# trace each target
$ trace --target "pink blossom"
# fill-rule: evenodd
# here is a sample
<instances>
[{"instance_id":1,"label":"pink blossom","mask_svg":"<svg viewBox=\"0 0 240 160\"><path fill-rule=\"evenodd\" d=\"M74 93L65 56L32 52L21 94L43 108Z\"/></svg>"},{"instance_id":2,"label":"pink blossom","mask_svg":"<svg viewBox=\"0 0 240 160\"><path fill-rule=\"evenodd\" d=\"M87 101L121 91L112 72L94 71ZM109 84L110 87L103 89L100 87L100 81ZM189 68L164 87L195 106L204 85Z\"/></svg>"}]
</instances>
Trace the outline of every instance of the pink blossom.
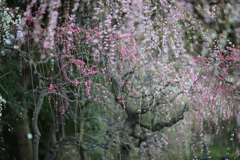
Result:
<instances>
[{"instance_id":1,"label":"pink blossom","mask_svg":"<svg viewBox=\"0 0 240 160\"><path fill-rule=\"evenodd\" d=\"M50 88L49 86L50 92L55 92L56 91L52 84L50 84Z\"/></svg>"},{"instance_id":2,"label":"pink blossom","mask_svg":"<svg viewBox=\"0 0 240 160\"><path fill-rule=\"evenodd\" d=\"M81 60L77 60L77 63L81 65L82 66L86 64Z\"/></svg>"},{"instance_id":3,"label":"pink blossom","mask_svg":"<svg viewBox=\"0 0 240 160\"><path fill-rule=\"evenodd\" d=\"M222 81L224 81L224 79L220 77L218 79Z\"/></svg>"},{"instance_id":4,"label":"pink blossom","mask_svg":"<svg viewBox=\"0 0 240 160\"><path fill-rule=\"evenodd\" d=\"M72 83L77 86L79 83L77 79L75 79Z\"/></svg>"},{"instance_id":5,"label":"pink blossom","mask_svg":"<svg viewBox=\"0 0 240 160\"><path fill-rule=\"evenodd\" d=\"M71 63L75 63L75 59L71 59Z\"/></svg>"}]
</instances>

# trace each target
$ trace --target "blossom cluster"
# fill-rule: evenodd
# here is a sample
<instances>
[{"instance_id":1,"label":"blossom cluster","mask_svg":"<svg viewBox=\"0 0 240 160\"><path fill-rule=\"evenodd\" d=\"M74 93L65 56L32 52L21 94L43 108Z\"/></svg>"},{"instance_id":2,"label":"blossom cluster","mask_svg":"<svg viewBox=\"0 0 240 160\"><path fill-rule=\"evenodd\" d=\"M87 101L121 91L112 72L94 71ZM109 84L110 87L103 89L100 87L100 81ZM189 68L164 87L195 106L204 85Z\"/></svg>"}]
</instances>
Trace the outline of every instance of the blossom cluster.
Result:
<instances>
[{"instance_id":1,"label":"blossom cluster","mask_svg":"<svg viewBox=\"0 0 240 160\"><path fill-rule=\"evenodd\" d=\"M4 103L5 105L6 101L6 100L2 98L1 94L0 97L0 119L2 115L1 110L2 112L2 103Z\"/></svg>"},{"instance_id":2,"label":"blossom cluster","mask_svg":"<svg viewBox=\"0 0 240 160\"><path fill-rule=\"evenodd\" d=\"M3 41L4 41L9 38L10 34L10 26L13 26L20 27L21 17L21 15L20 14L16 14L19 8L17 6L15 9L9 8L4 6L5 2L5 0L0 0L0 17L2 17L1 20L1 26L0 24L1 28L1 36L3 37ZM1 43L1 38L0 41Z\"/></svg>"}]
</instances>

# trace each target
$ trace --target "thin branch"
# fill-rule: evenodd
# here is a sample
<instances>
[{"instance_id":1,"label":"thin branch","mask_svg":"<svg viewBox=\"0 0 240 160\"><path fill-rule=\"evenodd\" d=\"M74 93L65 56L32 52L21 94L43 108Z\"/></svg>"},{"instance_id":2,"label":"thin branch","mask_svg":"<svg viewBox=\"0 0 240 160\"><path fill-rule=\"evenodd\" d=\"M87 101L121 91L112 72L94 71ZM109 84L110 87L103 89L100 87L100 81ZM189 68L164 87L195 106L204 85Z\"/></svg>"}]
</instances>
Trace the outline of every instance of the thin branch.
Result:
<instances>
[{"instance_id":1,"label":"thin branch","mask_svg":"<svg viewBox=\"0 0 240 160\"><path fill-rule=\"evenodd\" d=\"M83 100L79 101L81 100L72 100L67 97L66 97L61 94L56 93L58 92L49 92L46 94L55 94L61 97L62 98L63 98L70 102L74 103L75 102L82 103L86 101L88 101L94 97L87 98Z\"/></svg>"}]
</instances>

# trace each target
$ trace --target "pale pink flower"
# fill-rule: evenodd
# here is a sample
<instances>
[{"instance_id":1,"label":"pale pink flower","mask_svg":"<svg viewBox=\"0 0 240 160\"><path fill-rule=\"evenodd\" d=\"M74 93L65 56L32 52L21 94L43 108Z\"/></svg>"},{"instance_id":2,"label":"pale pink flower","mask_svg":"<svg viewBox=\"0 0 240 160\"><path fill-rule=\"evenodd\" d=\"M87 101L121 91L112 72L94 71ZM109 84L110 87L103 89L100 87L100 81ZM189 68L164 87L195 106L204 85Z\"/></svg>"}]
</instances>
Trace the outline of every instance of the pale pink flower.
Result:
<instances>
[{"instance_id":1,"label":"pale pink flower","mask_svg":"<svg viewBox=\"0 0 240 160\"><path fill-rule=\"evenodd\" d=\"M50 84L50 88L49 86L50 92L55 92L56 91L52 84Z\"/></svg>"}]
</instances>

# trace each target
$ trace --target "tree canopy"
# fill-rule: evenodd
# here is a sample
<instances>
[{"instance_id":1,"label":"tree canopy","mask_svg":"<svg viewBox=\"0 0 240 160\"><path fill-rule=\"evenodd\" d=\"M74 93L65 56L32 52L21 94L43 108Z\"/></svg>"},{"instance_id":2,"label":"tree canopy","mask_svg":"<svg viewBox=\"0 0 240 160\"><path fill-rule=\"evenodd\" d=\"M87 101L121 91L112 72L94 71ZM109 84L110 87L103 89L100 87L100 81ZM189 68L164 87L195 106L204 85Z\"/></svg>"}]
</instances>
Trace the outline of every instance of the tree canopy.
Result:
<instances>
[{"instance_id":1,"label":"tree canopy","mask_svg":"<svg viewBox=\"0 0 240 160\"><path fill-rule=\"evenodd\" d=\"M220 146L221 156L238 157L240 136L239 132L240 60L239 42L240 34L239 10L240 6L238 0L201 0L197 1L189 0L100 0L96 1L38 0L17 2L1 0L0 5L1 12L0 71L0 113L1 117L0 128L2 155L3 159L15 158L24 159L60 159L64 157L75 159L154 159L173 159L180 158L184 159L211 158L211 146ZM10 154L13 149L3 141L12 142L8 139L12 136L6 133L15 133L18 144L18 154ZM227 150L225 155L222 146L226 146ZM210 145L208 141L215 143Z\"/></svg>"}]
</instances>

